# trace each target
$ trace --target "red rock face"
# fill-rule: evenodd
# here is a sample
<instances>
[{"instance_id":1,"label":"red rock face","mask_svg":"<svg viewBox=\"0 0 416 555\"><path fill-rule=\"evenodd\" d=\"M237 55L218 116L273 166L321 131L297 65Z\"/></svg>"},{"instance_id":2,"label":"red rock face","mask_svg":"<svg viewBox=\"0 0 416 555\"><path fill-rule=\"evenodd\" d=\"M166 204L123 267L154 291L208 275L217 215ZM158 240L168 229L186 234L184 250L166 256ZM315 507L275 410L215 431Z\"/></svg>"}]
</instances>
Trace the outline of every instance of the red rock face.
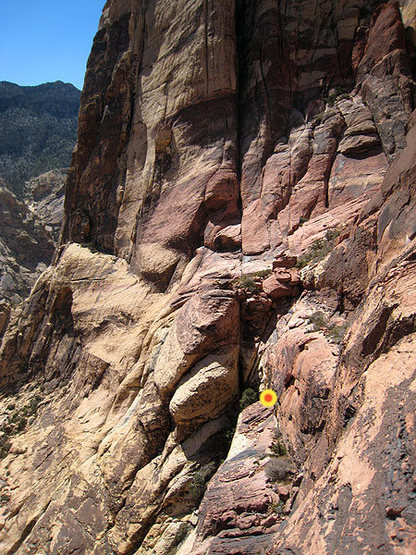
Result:
<instances>
[{"instance_id":1,"label":"red rock face","mask_svg":"<svg viewBox=\"0 0 416 555\"><path fill-rule=\"evenodd\" d=\"M210 554L378 552L413 552L415 547L414 471L415 349L415 138L411 32L405 31L397 4L293 1L287 3L203 0L137 2L110 0L105 7L88 65L79 120L78 140L67 187L64 231L54 265L39 279L24 308L1 315L0 380L0 480L6 492L0 503L0 546L5 553L97 553ZM265 409L247 388L275 390L278 404Z\"/></svg>"},{"instance_id":2,"label":"red rock face","mask_svg":"<svg viewBox=\"0 0 416 555\"><path fill-rule=\"evenodd\" d=\"M267 511L270 505L279 501L279 495L268 481L266 453L270 453L269 448L273 441L276 422L271 410L263 407L259 403L255 403L243 412L237 425L234 443L228 457L210 482L199 510L199 521L196 531L198 546L196 553L234 553L238 551L248 552L269 547L279 518ZM243 445L238 444L243 437L245 441ZM282 495L288 497L288 492Z\"/></svg>"}]
</instances>

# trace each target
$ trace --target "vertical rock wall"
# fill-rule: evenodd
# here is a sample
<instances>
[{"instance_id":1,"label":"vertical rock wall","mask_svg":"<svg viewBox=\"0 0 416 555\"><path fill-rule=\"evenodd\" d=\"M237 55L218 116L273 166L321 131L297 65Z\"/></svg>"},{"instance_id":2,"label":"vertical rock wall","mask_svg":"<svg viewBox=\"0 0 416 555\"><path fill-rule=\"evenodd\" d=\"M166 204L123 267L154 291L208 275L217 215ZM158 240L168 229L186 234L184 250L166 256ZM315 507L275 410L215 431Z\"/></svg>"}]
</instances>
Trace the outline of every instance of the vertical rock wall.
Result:
<instances>
[{"instance_id":1,"label":"vertical rock wall","mask_svg":"<svg viewBox=\"0 0 416 555\"><path fill-rule=\"evenodd\" d=\"M414 154L412 50L396 3L358 2L179 0L109 0L105 6L87 68L75 151L67 185L64 230L54 264L42 275L21 311L12 313L0 350L2 486L0 544L3 553L236 553L321 553L363 549L391 553L413 548L415 519L411 478L414 467L414 301ZM266 409L256 402L241 410L240 398L249 399L248 387L272 387L278 395L277 407Z\"/></svg>"}]
</instances>

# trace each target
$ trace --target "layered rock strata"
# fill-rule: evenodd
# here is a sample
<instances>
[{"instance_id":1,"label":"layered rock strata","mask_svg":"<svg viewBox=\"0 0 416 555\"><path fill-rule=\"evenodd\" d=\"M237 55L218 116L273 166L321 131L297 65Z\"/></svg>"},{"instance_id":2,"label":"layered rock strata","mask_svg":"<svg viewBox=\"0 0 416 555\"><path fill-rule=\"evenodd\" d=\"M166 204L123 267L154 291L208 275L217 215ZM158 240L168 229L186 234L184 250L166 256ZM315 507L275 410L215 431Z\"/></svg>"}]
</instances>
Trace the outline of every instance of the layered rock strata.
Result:
<instances>
[{"instance_id":1,"label":"layered rock strata","mask_svg":"<svg viewBox=\"0 0 416 555\"><path fill-rule=\"evenodd\" d=\"M37 282L21 313L8 314L0 352L2 485L0 546L4 553L254 553L412 552L415 547L414 438L415 380L414 372L415 130L411 45L397 4L291 1L283 5L267 1L108 1L105 6L88 65L80 112L77 143L67 185L63 235L54 263ZM257 402L244 407L248 387L272 387L279 397L275 409L265 409Z\"/></svg>"}]
</instances>

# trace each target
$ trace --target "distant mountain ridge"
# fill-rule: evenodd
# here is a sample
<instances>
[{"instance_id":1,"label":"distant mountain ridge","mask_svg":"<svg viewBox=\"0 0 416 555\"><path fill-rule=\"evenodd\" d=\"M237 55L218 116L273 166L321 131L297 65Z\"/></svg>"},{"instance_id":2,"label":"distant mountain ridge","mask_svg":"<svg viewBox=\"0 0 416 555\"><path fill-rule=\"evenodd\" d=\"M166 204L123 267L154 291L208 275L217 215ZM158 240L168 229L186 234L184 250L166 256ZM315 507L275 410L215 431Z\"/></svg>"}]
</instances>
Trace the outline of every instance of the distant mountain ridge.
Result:
<instances>
[{"instance_id":1,"label":"distant mountain ridge","mask_svg":"<svg viewBox=\"0 0 416 555\"><path fill-rule=\"evenodd\" d=\"M20 86L3 80L0 84L0 112L13 107L20 107L29 108L38 113L48 113L57 117L77 117L79 108L80 96L80 91L72 84L59 81L52 83L47 83L36 86Z\"/></svg>"},{"instance_id":2,"label":"distant mountain ridge","mask_svg":"<svg viewBox=\"0 0 416 555\"><path fill-rule=\"evenodd\" d=\"M25 297L40 274L50 262L61 224L66 173L76 140L77 121L81 92L72 85L61 81L34 86L23 86L3 81L0 85L0 301L16 304Z\"/></svg>"},{"instance_id":3,"label":"distant mountain ridge","mask_svg":"<svg viewBox=\"0 0 416 555\"><path fill-rule=\"evenodd\" d=\"M0 84L0 177L5 179L11 189L18 197L22 194L24 182L49 170L69 166L76 139L77 121L81 92L71 84L60 81L34 86L21 86L3 80Z\"/></svg>"}]
</instances>

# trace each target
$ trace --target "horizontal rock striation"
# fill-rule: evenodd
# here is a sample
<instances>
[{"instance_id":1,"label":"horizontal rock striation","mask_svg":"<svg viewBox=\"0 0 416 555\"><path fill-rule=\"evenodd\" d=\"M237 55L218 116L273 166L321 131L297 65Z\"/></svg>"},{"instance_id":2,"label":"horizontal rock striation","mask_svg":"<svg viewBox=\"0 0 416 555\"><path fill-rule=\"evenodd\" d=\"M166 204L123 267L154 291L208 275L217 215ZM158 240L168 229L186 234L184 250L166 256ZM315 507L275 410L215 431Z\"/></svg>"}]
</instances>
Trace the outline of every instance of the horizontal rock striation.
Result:
<instances>
[{"instance_id":1,"label":"horizontal rock striation","mask_svg":"<svg viewBox=\"0 0 416 555\"><path fill-rule=\"evenodd\" d=\"M405 27L398 4L368 1L342 2L211 0L142 1L109 0L105 6L88 64L79 117L78 138L66 190L63 232L53 265L39 278L21 312L0 308L0 479L5 492L0 501L0 546L3 553L180 554L325 553L352 552L410 553L415 550L414 433L415 138L412 23L404 2ZM267 409L258 404L256 390L268 387L277 392L277 406Z\"/></svg>"}]
</instances>

